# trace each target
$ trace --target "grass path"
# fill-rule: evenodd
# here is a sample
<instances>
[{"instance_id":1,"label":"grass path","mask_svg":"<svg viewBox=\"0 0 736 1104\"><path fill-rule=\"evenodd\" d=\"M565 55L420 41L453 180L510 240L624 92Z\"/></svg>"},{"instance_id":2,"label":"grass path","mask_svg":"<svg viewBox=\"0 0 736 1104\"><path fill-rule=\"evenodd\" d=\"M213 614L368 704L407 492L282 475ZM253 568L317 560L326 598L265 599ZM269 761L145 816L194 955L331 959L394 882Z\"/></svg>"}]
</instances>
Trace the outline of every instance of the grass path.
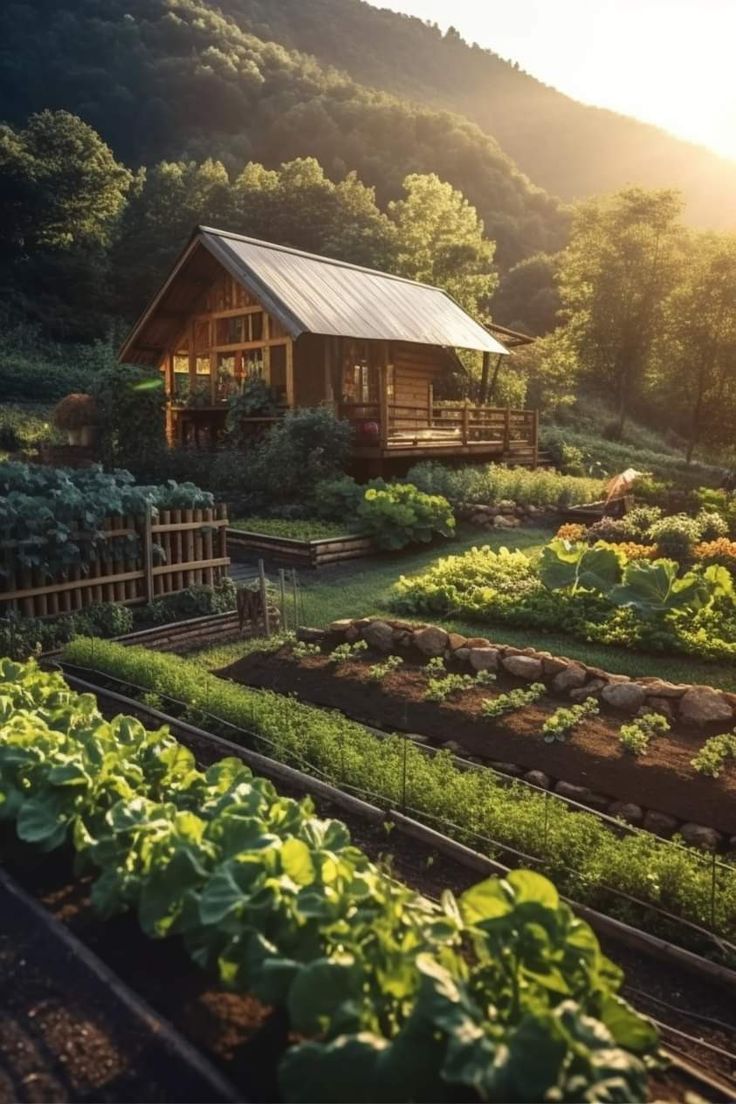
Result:
<instances>
[{"instance_id":1,"label":"grass path","mask_svg":"<svg viewBox=\"0 0 736 1104\"><path fill-rule=\"evenodd\" d=\"M549 529L525 528L510 532L490 531L483 533L468 527L460 527L456 538L444 545L358 560L299 574L303 601L302 624L321 627L338 618L380 615L398 617L389 610L388 601L391 588L401 575L420 574L443 556L462 553L475 546L518 548L531 555L539 551L552 535ZM736 691L736 670L732 664L703 662L692 657L641 653L617 647L586 643L565 633L562 625L559 632L547 633L537 629L521 629L499 623L495 625L490 617L483 623L435 617L437 623L466 635L487 637L498 642L523 647L533 647L574 658L610 671L635 676L658 676L672 681L701 683ZM202 651L201 660L212 668L227 663L243 652L241 643Z\"/></svg>"}]
</instances>

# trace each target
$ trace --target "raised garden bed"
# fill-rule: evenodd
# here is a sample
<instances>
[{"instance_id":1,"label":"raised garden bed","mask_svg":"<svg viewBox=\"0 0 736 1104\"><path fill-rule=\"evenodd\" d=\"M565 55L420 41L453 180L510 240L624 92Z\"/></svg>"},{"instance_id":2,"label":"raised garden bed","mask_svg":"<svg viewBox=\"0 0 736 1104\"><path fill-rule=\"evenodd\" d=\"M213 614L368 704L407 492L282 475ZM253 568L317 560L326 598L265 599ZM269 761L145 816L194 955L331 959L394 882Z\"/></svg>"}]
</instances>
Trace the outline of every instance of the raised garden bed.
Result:
<instances>
[{"instance_id":1,"label":"raised garden bed","mask_svg":"<svg viewBox=\"0 0 736 1104\"><path fill-rule=\"evenodd\" d=\"M482 702L508 690L528 686L528 682L499 670L496 686L469 689L440 704L423 699L428 685L421 668L422 655L406 653L407 663L378 681L370 678L371 661L353 660L335 666L325 655L295 659L289 646L277 652L253 652L217 673L249 685L296 695L303 700L337 709L358 720L377 727L422 735L438 747L451 742L452 749L481 761L503 765L514 773L539 772L533 782L551 787L557 783L561 794L640 824L648 814L648 825L670 835L683 823L714 829L728 837L736 835L736 771L724 771L719 779L700 776L690 764L705 740L704 730L675 720L669 734L653 740L646 755L634 758L623 751L618 736L621 725L631 718L603 705L599 715L587 719L565 743L545 743L540 736L543 724L563 703L550 695L537 703L493 719L482 716ZM463 671L461 663L449 661L448 671Z\"/></svg>"},{"instance_id":2,"label":"raised garden bed","mask_svg":"<svg viewBox=\"0 0 736 1104\"><path fill-rule=\"evenodd\" d=\"M0 1101L4 1104L26 1100L92 1100L219 1101L237 1099L222 1077L105 964L0 868ZM21 867L19 872L31 891L54 893L58 913L68 912L69 894L62 885L71 868L56 857L39 863L37 855L20 846L6 826L2 832L4 861ZM118 947L127 958L120 975L131 975L130 944L127 940ZM159 963L148 963L152 977Z\"/></svg>"},{"instance_id":3,"label":"raised garden bed","mask_svg":"<svg viewBox=\"0 0 736 1104\"><path fill-rule=\"evenodd\" d=\"M376 550L374 543L369 537L353 534L315 539L300 539L230 527L227 531L227 542L228 552L233 559L237 559L238 554L250 556L255 555L303 567L316 568L330 564L369 556Z\"/></svg>"}]
</instances>

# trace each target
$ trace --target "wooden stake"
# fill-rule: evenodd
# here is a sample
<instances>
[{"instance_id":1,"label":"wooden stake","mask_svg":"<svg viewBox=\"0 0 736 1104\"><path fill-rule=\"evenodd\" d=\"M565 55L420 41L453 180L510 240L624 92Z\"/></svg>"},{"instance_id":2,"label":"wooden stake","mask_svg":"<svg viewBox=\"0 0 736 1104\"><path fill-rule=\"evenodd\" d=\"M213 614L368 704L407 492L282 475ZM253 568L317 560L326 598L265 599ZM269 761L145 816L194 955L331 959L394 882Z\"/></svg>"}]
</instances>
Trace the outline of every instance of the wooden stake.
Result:
<instances>
[{"instance_id":1,"label":"wooden stake","mask_svg":"<svg viewBox=\"0 0 736 1104\"><path fill-rule=\"evenodd\" d=\"M268 601L267 580L266 578L263 559L259 559L258 566L262 607L262 611L264 630L264 634L267 638L270 637L270 621L268 607Z\"/></svg>"}]
</instances>

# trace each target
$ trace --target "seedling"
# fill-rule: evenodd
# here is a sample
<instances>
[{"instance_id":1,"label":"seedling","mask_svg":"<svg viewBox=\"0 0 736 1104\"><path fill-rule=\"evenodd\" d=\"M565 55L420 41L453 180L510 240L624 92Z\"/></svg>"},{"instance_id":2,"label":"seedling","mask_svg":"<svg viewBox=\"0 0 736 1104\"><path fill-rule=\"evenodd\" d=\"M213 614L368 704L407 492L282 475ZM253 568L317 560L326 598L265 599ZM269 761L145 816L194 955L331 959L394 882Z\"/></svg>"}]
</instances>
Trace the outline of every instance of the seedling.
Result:
<instances>
[{"instance_id":1,"label":"seedling","mask_svg":"<svg viewBox=\"0 0 736 1104\"><path fill-rule=\"evenodd\" d=\"M516 689L492 699L486 699L482 704L481 710L484 716L491 718L501 716L507 713L514 712L538 701L546 692L546 686L541 683L534 683L527 689Z\"/></svg>"},{"instance_id":2,"label":"seedling","mask_svg":"<svg viewBox=\"0 0 736 1104\"><path fill-rule=\"evenodd\" d=\"M595 698L589 697L579 704L558 709L552 715L544 724L542 730L544 741L551 744L556 741L565 742L574 729L585 719L599 714L599 706Z\"/></svg>"},{"instance_id":3,"label":"seedling","mask_svg":"<svg viewBox=\"0 0 736 1104\"><path fill-rule=\"evenodd\" d=\"M619 740L624 750L636 756L647 754L650 741L657 735L664 735L671 729L667 720L663 715L656 713L648 713L628 724L622 725L619 732Z\"/></svg>"}]
</instances>

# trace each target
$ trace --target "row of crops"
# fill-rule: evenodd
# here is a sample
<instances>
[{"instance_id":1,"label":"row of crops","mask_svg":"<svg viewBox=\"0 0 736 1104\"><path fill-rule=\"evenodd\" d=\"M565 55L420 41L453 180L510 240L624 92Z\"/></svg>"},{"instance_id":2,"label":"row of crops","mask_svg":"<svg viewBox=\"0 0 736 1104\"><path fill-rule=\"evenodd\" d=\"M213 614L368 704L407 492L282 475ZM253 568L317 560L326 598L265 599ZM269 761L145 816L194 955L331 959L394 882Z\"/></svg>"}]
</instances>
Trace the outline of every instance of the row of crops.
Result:
<instances>
[{"instance_id":1,"label":"row of crops","mask_svg":"<svg viewBox=\"0 0 736 1104\"><path fill-rule=\"evenodd\" d=\"M294 1041L280 1061L280 1080L285 1100L558 1100L637 1101L646 1099L646 1074L658 1047L655 1030L617 995L621 975L601 953L593 932L563 904L551 882L528 870L478 884L457 900L447 892L436 905L391 879L352 844L343 823L316 818L311 801L286 798L235 759L224 759L203 772L166 728L150 732L131 716L104 720L92 695L74 693L59 674L0 659L0 815L26 843L46 851L73 847L79 870L92 874L92 901L103 917L130 910L150 938L181 938L197 966L218 973L223 986L247 992L287 1013Z\"/></svg>"},{"instance_id":2,"label":"row of crops","mask_svg":"<svg viewBox=\"0 0 736 1104\"><path fill-rule=\"evenodd\" d=\"M736 867L691 848L640 831L621 835L591 813L573 811L564 804L525 787L510 787L487 770L465 771L454 765L449 751L428 758L415 744L398 736L381 739L360 724L308 704L219 679L188 659L94 639L76 638L64 651L66 661L114 677L155 703L159 694L167 708L177 708L186 719L233 739L247 739L246 733L255 733L258 749L283 762L294 764L391 807L406 808L430 823L443 825L458 838L494 853L506 848L537 859L563 891L575 899L619 915L625 920L640 916L645 902L731 941L736 933ZM647 926L658 926L668 938L676 934L669 920L648 915ZM700 935L677 927L676 936L701 949Z\"/></svg>"}]
</instances>

